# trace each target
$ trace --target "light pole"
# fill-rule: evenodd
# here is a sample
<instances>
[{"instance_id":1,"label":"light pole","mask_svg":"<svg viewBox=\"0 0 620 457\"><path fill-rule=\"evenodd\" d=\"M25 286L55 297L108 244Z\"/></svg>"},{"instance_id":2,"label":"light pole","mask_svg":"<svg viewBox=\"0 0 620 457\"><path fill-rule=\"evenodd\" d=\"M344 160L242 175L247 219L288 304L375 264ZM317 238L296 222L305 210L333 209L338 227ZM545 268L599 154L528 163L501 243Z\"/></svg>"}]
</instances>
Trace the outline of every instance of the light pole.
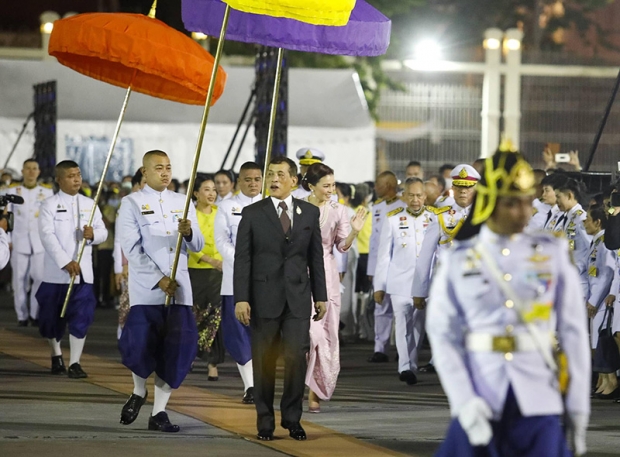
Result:
<instances>
[{"instance_id":1,"label":"light pole","mask_svg":"<svg viewBox=\"0 0 620 457\"><path fill-rule=\"evenodd\" d=\"M504 97L504 130L506 138L512 142L517 149L519 149L520 141L520 126L521 112L520 108L521 98L521 60L522 56L521 45L523 37L523 32L518 29L508 29L505 34L503 46L506 58L506 67Z\"/></svg>"},{"instance_id":2,"label":"light pole","mask_svg":"<svg viewBox=\"0 0 620 457\"><path fill-rule=\"evenodd\" d=\"M40 22L40 29L42 41L42 45L43 57L44 60L53 58L48 54L49 41L53 29L53 25L56 20L60 19L60 15L53 11L45 11L39 16Z\"/></svg>"},{"instance_id":3,"label":"light pole","mask_svg":"<svg viewBox=\"0 0 620 457\"><path fill-rule=\"evenodd\" d=\"M501 80L500 66L501 64L501 48L503 33L500 29L496 28L486 29L484 42L485 56L485 69L484 73L482 97L481 126L481 158L490 157L496 149L500 140L500 102Z\"/></svg>"}]
</instances>

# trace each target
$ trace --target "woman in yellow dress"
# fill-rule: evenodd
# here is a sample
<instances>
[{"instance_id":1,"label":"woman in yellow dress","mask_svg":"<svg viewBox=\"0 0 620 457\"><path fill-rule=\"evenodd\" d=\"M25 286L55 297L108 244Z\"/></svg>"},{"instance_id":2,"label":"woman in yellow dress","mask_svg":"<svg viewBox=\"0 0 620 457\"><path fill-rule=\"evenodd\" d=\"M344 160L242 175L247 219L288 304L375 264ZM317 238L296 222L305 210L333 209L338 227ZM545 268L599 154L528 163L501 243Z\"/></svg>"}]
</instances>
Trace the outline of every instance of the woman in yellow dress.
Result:
<instances>
[{"instance_id":1,"label":"woman in yellow dress","mask_svg":"<svg viewBox=\"0 0 620 457\"><path fill-rule=\"evenodd\" d=\"M224 361L224 349L223 340L219 328L221 320L221 298L220 291L222 279L222 258L216 248L214 234L214 223L217 210L215 203L217 196L215 183L212 176L199 174L194 185L193 198L195 202L198 223L205 240L204 247L201 252L190 252L188 265L193 294L194 312L199 333L198 352L199 356L206 353L206 358L208 362L208 381L218 381L217 365Z\"/></svg>"}]
</instances>

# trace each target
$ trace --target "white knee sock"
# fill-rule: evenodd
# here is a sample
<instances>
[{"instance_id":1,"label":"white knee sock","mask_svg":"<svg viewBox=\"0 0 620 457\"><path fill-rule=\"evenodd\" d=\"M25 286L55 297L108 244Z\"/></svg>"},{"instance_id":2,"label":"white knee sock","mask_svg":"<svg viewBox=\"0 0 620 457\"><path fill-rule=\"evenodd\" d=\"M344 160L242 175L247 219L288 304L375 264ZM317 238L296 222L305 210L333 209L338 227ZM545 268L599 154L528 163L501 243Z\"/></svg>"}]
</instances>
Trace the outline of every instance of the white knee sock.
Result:
<instances>
[{"instance_id":1,"label":"white knee sock","mask_svg":"<svg viewBox=\"0 0 620 457\"><path fill-rule=\"evenodd\" d=\"M69 366L75 363L79 363L84 347L85 341L85 337L80 339L70 335L69 342L70 340L70 361Z\"/></svg>"},{"instance_id":2,"label":"white knee sock","mask_svg":"<svg viewBox=\"0 0 620 457\"><path fill-rule=\"evenodd\" d=\"M243 381L244 385L244 393L249 388L254 386L253 379L253 368L252 359L244 365L237 364L238 369Z\"/></svg>"},{"instance_id":3,"label":"white knee sock","mask_svg":"<svg viewBox=\"0 0 620 457\"><path fill-rule=\"evenodd\" d=\"M155 374L155 383L154 402L152 416L156 415L160 412L165 411L167 404L172 392L172 388L164 381Z\"/></svg>"},{"instance_id":4,"label":"white knee sock","mask_svg":"<svg viewBox=\"0 0 620 457\"><path fill-rule=\"evenodd\" d=\"M60 342L55 339L48 339L48 342L50 346L51 351L51 355L52 357L57 356L61 356L62 354L60 343Z\"/></svg>"},{"instance_id":5,"label":"white knee sock","mask_svg":"<svg viewBox=\"0 0 620 457\"><path fill-rule=\"evenodd\" d=\"M146 394L146 385L147 379L140 377L134 373L132 373L133 380L134 384L134 388L133 393L143 398Z\"/></svg>"}]
</instances>

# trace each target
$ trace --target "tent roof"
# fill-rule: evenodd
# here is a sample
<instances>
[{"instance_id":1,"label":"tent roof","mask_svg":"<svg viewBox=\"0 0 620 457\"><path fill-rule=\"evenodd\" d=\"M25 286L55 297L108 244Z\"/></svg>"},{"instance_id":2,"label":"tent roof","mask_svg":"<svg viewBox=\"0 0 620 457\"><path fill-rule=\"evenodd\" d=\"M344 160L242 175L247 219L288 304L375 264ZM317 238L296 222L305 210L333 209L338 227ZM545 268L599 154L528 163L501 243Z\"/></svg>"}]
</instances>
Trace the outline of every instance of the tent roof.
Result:
<instances>
[{"instance_id":1,"label":"tent roof","mask_svg":"<svg viewBox=\"0 0 620 457\"><path fill-rule=\"evenodd\" d=\"M0 117L25 118L33 109L33 85L52 80L57 80L58 102L58 120L117 120L125 91L82 75L62 66L54 60L36 61L0 60ZM296 69L289 69L289 125L315 127L348 128L370 126L371 120L356 71L348 69ZM228 79L224 94L211 111L209 122L221 124L237 124L249 97L254 78L254 67L226 67ZM199 122L204 108L165 101L135 93L131 97L125 119L131 122Z\"/></svg>"}]
</instances>

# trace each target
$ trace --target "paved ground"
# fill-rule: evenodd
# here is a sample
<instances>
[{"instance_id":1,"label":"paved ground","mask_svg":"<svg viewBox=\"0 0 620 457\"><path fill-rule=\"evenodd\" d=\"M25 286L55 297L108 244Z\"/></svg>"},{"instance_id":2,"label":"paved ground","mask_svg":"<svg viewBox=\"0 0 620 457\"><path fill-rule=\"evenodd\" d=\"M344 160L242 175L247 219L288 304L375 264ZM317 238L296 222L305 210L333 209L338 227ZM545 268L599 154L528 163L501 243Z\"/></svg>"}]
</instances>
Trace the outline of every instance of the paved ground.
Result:
<instances>
[{"instance_id":1,"label":"paved ground","mask_svg":"<svg viewBox=\"0 0 620 457\"><path fill-rule=\"evenodd\" d=\"M174 393L169 412L172 420L182 426L182 432L172 436L146 431L149 404L134 425L124 427L118 423L120 410L131 387L130 373L121 366L116 345L116 312L112 310L97 310L96 318L87 340L83 367L92 376L85 382L47 375L49 356L35 328L16 328L10 296L0 293L0 444L0 457L44 455L48 457L74 455L94 457L124 454L140 456L199 455L231 456L312 455L392 455L431 456L443 437L449 418L447 402L435 375L421 375L419 385L409 387L398 381L395 362L376 365L364 361L372 350L371 344L345 345L341 349L342 371L333 401L323 404L321 414L304 414L304 422L310 438L306 443L293 442L278 429L281 438L268 447L252 439L254 415L253 409L240 404L242 382L231 359L220 367L220 379L216 382L208 382L206 363L199 361L179 392ZM601 457L620 455L620 406L612 402L596 401L593 405L593 415L588 439L591 456Z\"/></svg>"}]
</instances>

